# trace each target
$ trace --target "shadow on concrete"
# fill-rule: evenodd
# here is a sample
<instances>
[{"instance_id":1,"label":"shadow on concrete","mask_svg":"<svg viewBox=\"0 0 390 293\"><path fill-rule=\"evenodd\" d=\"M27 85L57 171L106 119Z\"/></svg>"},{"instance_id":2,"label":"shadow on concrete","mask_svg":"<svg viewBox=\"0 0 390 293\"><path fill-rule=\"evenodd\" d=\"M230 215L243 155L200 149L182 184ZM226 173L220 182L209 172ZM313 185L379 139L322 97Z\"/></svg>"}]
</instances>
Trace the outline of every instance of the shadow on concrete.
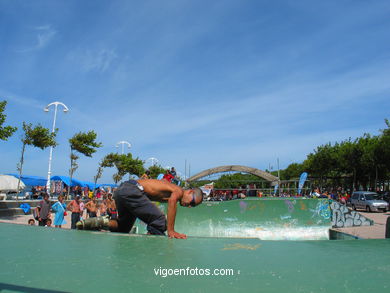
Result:
<instances>
[{"instance_id":1,"label":"shadow on concrete","mask_svg":"<svg viewBox=\"0 0 390 293\"><path fill-rule=\"evenodd\" d=\"M0 283L0 291L5 290L13 291L18 292L38 293L67 293L67 291L49 290L48 289L36 288L29 287L16 285L3 283Z\"/></svg>"}]
</instances>

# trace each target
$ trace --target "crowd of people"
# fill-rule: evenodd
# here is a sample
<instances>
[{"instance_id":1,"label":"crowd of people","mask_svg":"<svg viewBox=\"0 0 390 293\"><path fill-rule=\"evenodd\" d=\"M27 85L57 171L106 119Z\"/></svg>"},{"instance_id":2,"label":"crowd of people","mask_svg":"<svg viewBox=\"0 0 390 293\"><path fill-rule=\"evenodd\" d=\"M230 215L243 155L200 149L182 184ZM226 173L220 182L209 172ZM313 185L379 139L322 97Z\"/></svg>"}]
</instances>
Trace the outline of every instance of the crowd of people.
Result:
<instances>
[{"instance_id":1,"label":"crowd of people","mask_svg":"<svg viewBox=\"0 0 390 293\"><path fill-rule=\"evenodd\" d=\"M177 185L180 183L180 179L177 177L177 173L174 167L170 168L172 169L167 169L164 174L163 173L161 178L156 178L159 179L164 180L168 182L173 183ZM150 172L149 170L145 170L147 171L139 178L142 179L153 179L150 174Z\"/></svg>"},{"instance_id":2,"label":"crowd of people","mask_svg":"<svg viewBox=\"0 0 390 293\"><path fill-rule=\"evenodd\" d=\"M62 195L66 199L71 199L77 196L84 198L90 198L93 196L95 196L97 200L102 199L104 195L109 193L113 193L114 188L108 186L104 188L98 188L94 190L86 186L74 186L70 187L64 183L59 181L52 181L51 194L57 196ZM46 193L46 186L32 186L30 191L26 193L26 199L39 199L43 198ZM156 178L163 180L173 183L177 185L180 183L180 179L177 175L177 173L174 167L166 170L164 174L160 174L161 178ZM146 170L144 174L139 179L153 179L149 170Z\"/></svg>"},{"instance_id":3,"label":"crowd of people","mask_svg":"<svg viewBox=\"0 0 390 293\"><path fill-rule=\"evenodd\" d=\"M97 200L96 194L86 199L77 195L75 198L66 205L64 201L64 195L59 195L56 202L52 205L48 194L44 194L43 199L39 202L37 206L33 211L34 218L28 220L28 225L35 225L37 220L39 226L44 226L51 227L53 223L56 228L60 228L66 224L65 217L69 211L71 214L71 229L76 229L76 223L83 219L101 216L106 216L112 219L116 219L118 215L115 202L112 197L111 193L102 195L102 200ZM52 215L54 213L54 221Z\"/></svg>"},{"instance_id":4,"label":"crowd of people","mask_svg":"<svg viewBox=\"0 0 390 293\"><path fill-rule=\"evenodd\" d=\"M293 197L316 198L326 198L335 200L345 205L352 194L347 190L345 190L340 187L328 190L327 189L321 192L320 188L316 187L311 190L306 189L299 194L293 191L281 191L277 192L269 190L255 189L249 189L244 186L234 189L212 189L208 196L204 199L207 201L222 201L239 199L243 199L247 197L257 197L261 198L272 197L280 197L284 198Z\"/></svg>"},{"instance_id":5,"label":"crowd of people","mask_svg":"<svg viewBox=\"0 0 390 293\"><path fill-rule=\"evenodd\" d=\"M52 196L55 195L57 196L62 195L66 199L74 198L75 196L79 196L82 198L90 198L94 196L98 199L102 198L104 194L113 193L113 187L97 188L94 190L87 187L75 186L69 187L63 182L63 187L58 190L52 188L51 191ZM31 192L27 192L26 199L39 199L43 198L46 193L46 186L34 186L31 188Z\"/></svg>"},{"instance_id":6,"label":"crowd of people","mask_svg":"<svg viewBox=\"0 0 390 293\"><path fill-rule=\"evenodd\" d=\"M340 187L328 190L326 188L325 190L321 192L320 188L316 187L310 194L310 197L315 198L325 198L332 199L338 201L343 204L346 204L349 199L350 199L351 195L351 194L348 190L344 190Z\"/></svg>"}]
</instances>

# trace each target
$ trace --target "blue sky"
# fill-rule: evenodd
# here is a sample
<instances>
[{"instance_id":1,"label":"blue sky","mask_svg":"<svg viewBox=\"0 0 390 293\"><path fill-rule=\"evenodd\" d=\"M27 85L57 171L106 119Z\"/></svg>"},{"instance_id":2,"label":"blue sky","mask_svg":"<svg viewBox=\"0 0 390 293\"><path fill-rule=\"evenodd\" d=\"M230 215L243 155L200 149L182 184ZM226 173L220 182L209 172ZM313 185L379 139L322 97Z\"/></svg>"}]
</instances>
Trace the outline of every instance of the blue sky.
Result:
<instances>
[{"instance_id":1,"label":"blue sky","mask_svg":"<svg viewBox=\"0 0 390 293\"><path fill-rule=\"evenodd\" d=\"M8 100L6 124L21 127L22 121L38 123L51 128L54 112L44 113L43 108L51 102L61 101L70 108L69 114L59 113L57 121L59 145L53 153L53 174L67 175L70 163L68 139L77 132L95 130L104 146L91 158L81 158L75 177L91 181L96 172L98 163L105 154L117 151L116 142L123 140L130 141L133 155L145 160L155 156L163 166L174 166L184 175L185 159L191 166L191 174L219 165L236 164L266 169L270 164L276 168L277 157L283 169L293 162L301 162L317 145L359 136L366 132L374 134L385 127L384 118L390 118L390 1L201 1L104 1L100 0L72 1L34 1L0 0L0 100ZM21 149L20 131L6 142L0 142L0 173L15 172ZM26 153L24 174L47 176L49 150L28 148ZM114 170L106 169L101 180L109 183Z\"/></svg>"}]
</instances>

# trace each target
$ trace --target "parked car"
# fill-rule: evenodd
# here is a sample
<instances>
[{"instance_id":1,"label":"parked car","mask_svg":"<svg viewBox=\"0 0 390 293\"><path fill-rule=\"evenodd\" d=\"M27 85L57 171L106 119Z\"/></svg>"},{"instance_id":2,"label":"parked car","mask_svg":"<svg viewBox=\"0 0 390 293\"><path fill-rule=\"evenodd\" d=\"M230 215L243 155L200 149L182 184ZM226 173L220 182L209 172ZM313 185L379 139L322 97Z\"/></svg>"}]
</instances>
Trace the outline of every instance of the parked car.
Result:
<instances>
[{"instance_id":1,"label":"parked car","mask_svg":"<svg viewBox=\"0 0 390 293\"><path fill-rule=\"evenodd\" d=\"M388 203L390 203L390 192L388 191L385 192L381 194L381 199L387 202Z\"/></svg>"},{"instance_id":2,"label":"parked car","mask_svg":"<svg viewBox=\"0 0 390 293\"><path fill-rule=\"evenodd\" d=\"M378 194L374 192L364 191L357 191L352 194L351 199L351 205L353 210L359 209L363 209L367 211L367 212L376 211L380 211L385 212L389 209L389 205L386 201L382 200Z\"/></svg>"}]
</instances>

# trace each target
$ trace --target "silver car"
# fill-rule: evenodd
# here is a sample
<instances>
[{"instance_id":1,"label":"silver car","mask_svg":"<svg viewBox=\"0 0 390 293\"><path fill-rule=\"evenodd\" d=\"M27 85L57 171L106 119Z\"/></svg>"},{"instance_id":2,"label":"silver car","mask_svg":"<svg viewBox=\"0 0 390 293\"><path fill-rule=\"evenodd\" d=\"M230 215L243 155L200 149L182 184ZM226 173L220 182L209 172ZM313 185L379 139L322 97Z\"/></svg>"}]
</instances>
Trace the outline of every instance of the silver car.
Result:
<instances>
[{"instance_id":1,"label":"silver car","mask_svg":"<svg viewBox=\"0 0 390 293\"><path fill-rule=\"evenodd\" d=\"M380 197L377 193L373 192L363 191L357 191L352 194L351 201L351 205L353 210L359 209L363 209L367 211L367 212L376 211L380 211L385 212L390 209L389 208L389 204L385 201L380 199Z\"/></svg>"}]
</instances>

